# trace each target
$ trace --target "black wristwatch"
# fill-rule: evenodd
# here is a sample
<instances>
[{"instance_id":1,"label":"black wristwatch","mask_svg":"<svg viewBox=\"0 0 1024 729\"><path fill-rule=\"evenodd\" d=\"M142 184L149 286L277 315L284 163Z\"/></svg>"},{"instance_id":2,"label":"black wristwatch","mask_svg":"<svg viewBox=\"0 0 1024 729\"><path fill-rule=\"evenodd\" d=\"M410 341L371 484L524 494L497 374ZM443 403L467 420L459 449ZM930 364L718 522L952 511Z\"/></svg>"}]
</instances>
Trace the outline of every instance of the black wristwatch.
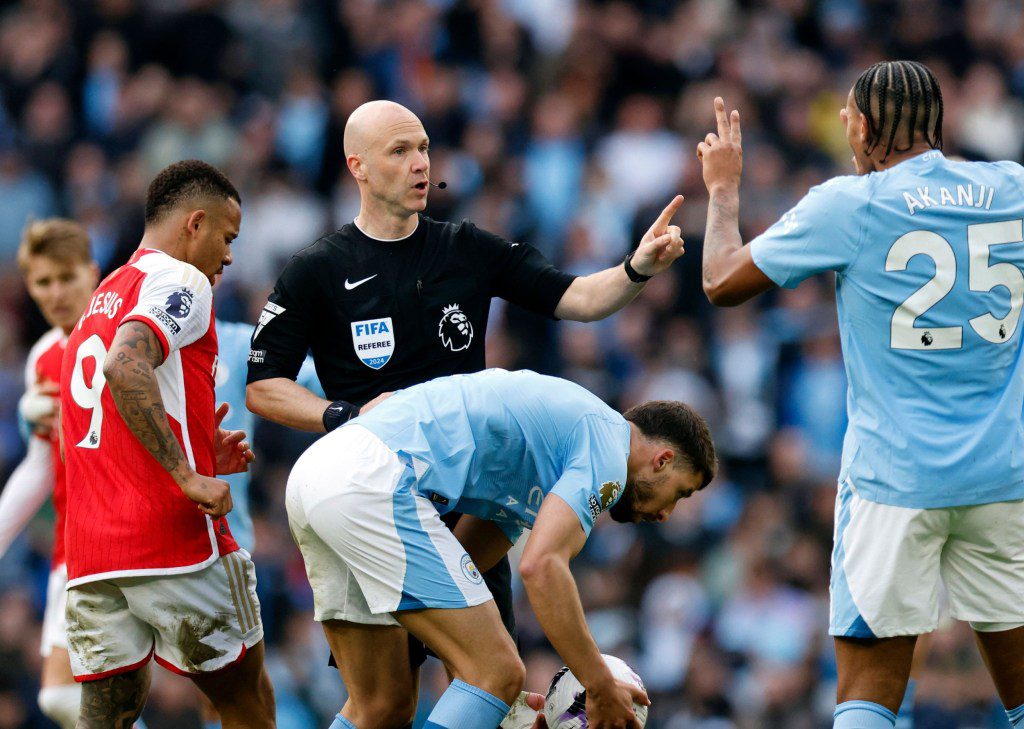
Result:
<instances>
[{"instance_id":1,"label":"black wristwatch","mask_svg":"<svg viewBox=\"0 0 1024 729\"><path fill-rule=\"evenodd\" d=\"M628 278L633 282L638 283L642 283L650 280L653 276L643 275L637 272L631 265L631 260L635 252L630 252L624 259L623 265Z\"/></svg>"}]
</instances>

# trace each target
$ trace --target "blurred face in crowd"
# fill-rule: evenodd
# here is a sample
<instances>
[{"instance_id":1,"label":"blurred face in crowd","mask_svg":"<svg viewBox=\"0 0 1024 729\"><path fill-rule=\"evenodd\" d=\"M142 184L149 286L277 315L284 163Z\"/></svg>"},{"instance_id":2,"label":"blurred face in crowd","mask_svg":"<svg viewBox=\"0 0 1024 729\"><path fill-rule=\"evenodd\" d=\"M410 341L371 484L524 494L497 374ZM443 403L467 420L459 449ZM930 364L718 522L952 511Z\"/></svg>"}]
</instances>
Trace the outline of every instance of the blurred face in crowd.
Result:
<instances>
[{"instance_id":1,"label":"blurred face in crowd","mask_svg":"<svg viewBox=\"0 0 1024 729\"><path fill-rule=\"evenodd\" d=\"M411 215L425 209L429 186L429 139L420 120L408 109L392 102L376 101L362 105L350 116L345 132L345 147L349 169L360 184L361 190L390 213L399 217Z\"/></svg>"},{"instance_id":2,"label":"blurred face in crowd","mask_svg":"<svg viewBox=\"0 0 1024 729\"><path fill-rule=\"evenodd\" d=\"M669 518L679 500L690 496L701 488L704 475L692 469L688 463L677 461L672 449L665 449L661 454L641 468L638 473L629 474L622 497L608 510L612 519L619 522L663 522Z\"/></svg>"},{"instance_id":3,"label":"blurred face in crowd","mask_svg":"<svg viewBox=\"0 0 1024 729\"><path fill-rule=\"evenodd\" d=\"M211 201L201 209L192 211L187 218L186 227L186 261L202 271L212 283L217 275L222 273L224 267L232 264L231 243L238 235L241 218L240 204L235 199L225 198Z\"/></svg>"},{"instance_id":4,"label":"blurred face in crowd","mask_svg":"<svg viewBox=\"0 0 1024 729\"><path fill-rule=\"evenodd\" d=\"M852 87L848 96L846 107L840 111L840 117L845 127L847 139L853 153L853 161L857 175L863 175L875 170L877 166L865 150L867 144L868 130L866 117L862 113L857 106Z\"/></svg>"},{"instance_id":5,"label":"blurred face in crowd","mask_svg":"<svg viewBox=\"0 0 1024 729\"><path fill-rule=\"evenodd\" d=\"M95 262L63 261L44 255L37 255L28 257L25 264L25 278L27 290L49 324L60 328L67 333L74 327L88 303L90 297L98 282L99 270Z\"/></svg>"}]
</instances>

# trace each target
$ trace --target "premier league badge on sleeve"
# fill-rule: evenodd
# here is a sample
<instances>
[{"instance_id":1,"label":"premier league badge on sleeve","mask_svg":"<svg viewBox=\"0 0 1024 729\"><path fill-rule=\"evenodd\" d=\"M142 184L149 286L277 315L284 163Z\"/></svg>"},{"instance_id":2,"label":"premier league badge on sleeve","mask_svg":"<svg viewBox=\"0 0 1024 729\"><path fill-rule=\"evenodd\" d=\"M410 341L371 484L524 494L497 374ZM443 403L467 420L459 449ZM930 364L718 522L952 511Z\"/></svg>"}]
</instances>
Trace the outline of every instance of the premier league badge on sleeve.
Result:
<instances>
[{"instance_id":1,"label":"premier league badge on sleeve","mask_svg":"<svg viewBox=\"0 0 1024 729\"><path fill-rule=\"evenodd\" d=\"M170 294L165 304L165 308L168 314L175 318L181 319L187 317L191 309L194 296L192 292L186 288L182 288Z\"/></svg>"},{"instance_id":2,"label":"premier league badge on sleeve","mask_svg":"<svg viewBox=\"0 0 1024 729\"><path fill-rule=\"evenodd\" d=\"M381 369L390 359L395 349L394 330L391 317L368 320L351 323L353 345L358 358L367 366L376 370Z\"/></svg>"}]
</instances>

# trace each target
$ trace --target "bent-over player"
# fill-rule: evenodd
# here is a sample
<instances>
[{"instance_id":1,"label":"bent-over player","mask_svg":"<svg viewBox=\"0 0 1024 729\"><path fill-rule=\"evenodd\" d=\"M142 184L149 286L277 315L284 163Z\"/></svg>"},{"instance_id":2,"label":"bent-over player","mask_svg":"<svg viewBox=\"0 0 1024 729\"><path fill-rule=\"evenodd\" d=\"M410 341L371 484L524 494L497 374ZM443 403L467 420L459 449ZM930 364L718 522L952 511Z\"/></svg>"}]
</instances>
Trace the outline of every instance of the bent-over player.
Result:
<instances>
[{"instance_id":1,"label":"bent-over player","mask_svg":"<svg viewBox=\"0 0 1024 729\"><path fill-rule=\"evenodd\" d=\"M705 422L689 407L679 402L647 402L620 415L577 384L527 371L487 370L474 374L445 377L403 390L314 444L297 462L288 481L286 502L292 533L303 555L314 596L314 617L322 623L346 684L405 628L435 651L455 679L430 714L426 726L495 729L522 687L525 670L480 572L501 559L526 528L531 528L519 569L536 616L554 647L587 689L586 708L592 726L636 726L632 700L649 703L642 690L614 680L588 630L568 561L583 547L597 517L607 510L616 521L665 521L677 503L708 484L717 470L714 447ZM347 702L332 729L376 728L380 721L360 713L360 705ZM452 534L440 519L453 510L464 514Z\"/></svg>"}]
</instances>

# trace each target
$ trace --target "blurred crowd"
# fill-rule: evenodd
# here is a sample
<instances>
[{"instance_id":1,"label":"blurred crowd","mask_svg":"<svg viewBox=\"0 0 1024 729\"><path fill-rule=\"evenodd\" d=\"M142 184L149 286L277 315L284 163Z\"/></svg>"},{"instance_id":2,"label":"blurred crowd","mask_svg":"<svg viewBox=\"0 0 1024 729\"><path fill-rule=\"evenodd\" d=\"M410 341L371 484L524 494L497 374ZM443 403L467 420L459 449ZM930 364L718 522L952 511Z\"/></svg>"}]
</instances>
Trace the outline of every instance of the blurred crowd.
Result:
<instances>
[{"instance_id":1,"label":"blurred crowd","mask_svg":"<svg viewBox=\"0 0 1024 729\"><path fill-rule=\"evenodd\" d=\"M86 224L105 272L123 263L140 239L145 185L161 167L194 156L222 167L242 193L243 219L232 265L216 295L219 318L252 322L290 254L355 217L359 195L345 168L341 133L348 114L367 99L391 98L418 112L432 141L432 177L449 185L431 193L427 215L448 221L468 218L513 240L531 241L563 269L583 275L621 260L676 191L688 198L680 215L688 252L669 273L653 279L637 302L605 323L553 324L496 302L488 343L491 366L526 367L576 380L619 408L654 397L687 400L710 420L724 464L715 486L682 504L666 527L601 522L574 567L592 631L603 651L621 656L642 674L654 703L648 725L654 729L831 726L835 679L832 645L826 633L833 501L845 418L845 379L829 277L736 309L713 310L700 289L700 257L706 198L693 148L713 124L711 99L718 94L742 113L746 154L741 223L747 240L779 218L813 184L853 170L838 112L859 72L880 59L909 58L927 63L940 78L945 101L945 152L973 159L1021 159L1024 148L1024 5L1013 0L0 0L0 475L7 475L24 453L15 420L26 351L46 327L25 294L13 257L26 220L60 214ZM261 422L253 490L259 589L281 729L326 726L345 698L312 612L302 563L287 531L282 498L288 468L309 437ZM0 729L49 726L35 707L39 634L52 528L45 512L0 563ZM931 641L919 675L917 727L1006 727L966 626L949 623ZM187 682L158 669L145 718L152 729L199 727L196 694ZM559 665L518 586L517 609L530 690L542 691ZM432 660L423 674L421 708L427 710L445 685L443 670Z\"/></svg>"}]
</instances>

